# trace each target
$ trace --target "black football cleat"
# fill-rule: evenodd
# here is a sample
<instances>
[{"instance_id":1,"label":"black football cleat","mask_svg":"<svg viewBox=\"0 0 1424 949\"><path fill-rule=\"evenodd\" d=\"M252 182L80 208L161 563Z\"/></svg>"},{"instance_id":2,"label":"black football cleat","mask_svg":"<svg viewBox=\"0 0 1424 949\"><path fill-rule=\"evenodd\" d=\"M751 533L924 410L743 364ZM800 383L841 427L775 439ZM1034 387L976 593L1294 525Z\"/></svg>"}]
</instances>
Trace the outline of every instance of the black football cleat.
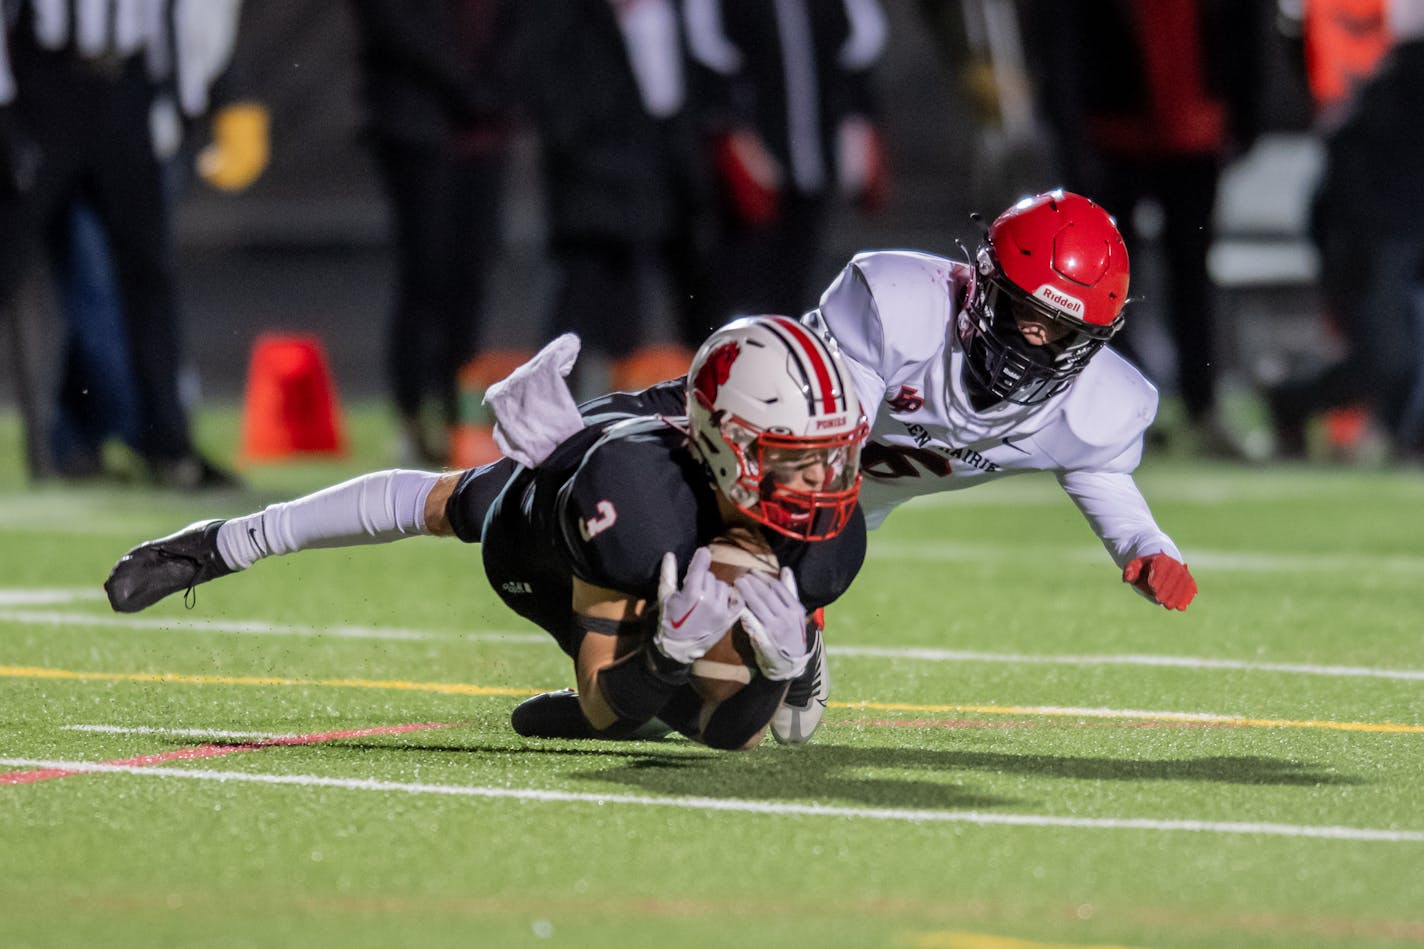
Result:
<instances>
[{"instance_id":1,"label":"black football cleat","mask_svg":"<svg viewBox=\"0 0 1424 949\"><path fill-rule=\"evenodd\" d=\"M516 706L511 715L511 724L516 733L526 737L572 739L588 739L599 738L598 734L583 715L576 692L572 688L540 694L526 700Z\"/></svg>"},{"instance_id":2,"label":"black football cleat","mask_svg":"<svg viewBox=\"0 0 1424 949\"><path fill-rule=\"evenodd\" d=\"M830 678L821 626L814 622L811 627L816 637L812 656L802 674L790 682L785 696L770 721L770 730L776 741L785 745L799 746L808 743L815 732L826 709L830 688Z\"/></svg>"},{"instance_id":3,"label":"black football cleat","mask_svg":"<svg viewBox=\"0 0 1424 949\"><path fill-rule=\"evenodd\" d=\"M511 715L511 724L516 733L525 737L557 739L609 739L594 728L583 715L576 692L571 688L535 695L516 706ZM672 730L659 719L655 718L638 727L632 734L617 740L660 740Z\"/></svg>"},{"instance_id":4,"label":"black football cleat","mask_svg":"<svg viewBox=\"0 0 1424 949\"><path fill-rule=\"evenodd\" d=\"M235 572L222 559L217 548L217 532L225 520L219 519L199 522L169 536L141 544L123 556L112 569L104 585L111 606L116 612L131 613L142 610L175 592L190 592L196 585Z\"/></svg>"}]
</instances>

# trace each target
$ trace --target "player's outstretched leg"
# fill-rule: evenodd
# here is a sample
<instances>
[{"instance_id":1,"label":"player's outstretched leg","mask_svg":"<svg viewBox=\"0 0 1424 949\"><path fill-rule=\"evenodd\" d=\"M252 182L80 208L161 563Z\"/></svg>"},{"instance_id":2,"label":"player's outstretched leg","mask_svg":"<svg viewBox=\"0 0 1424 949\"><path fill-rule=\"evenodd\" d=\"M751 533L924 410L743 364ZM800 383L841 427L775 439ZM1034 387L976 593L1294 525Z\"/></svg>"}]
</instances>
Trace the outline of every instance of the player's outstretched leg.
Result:
<instances>
[{"instance_id":1,"label":"player's outstretched leg","mask_svg":"<svg viewBox=\"0 0 1424 949\"><path fill-rule=\"evenodd\" d=\"M830 679L824 643L824 611L818 609L812 616L810 627L816 638L813 655L804 672L790 683L785 696L770 722L772 735L780 744L801 745L809 741L817 728L826 708L830 689Z\"/></svg>"},{"instance_id":2,"label":"player's outstretched leg","mask_svg":"<svg viewBox=\"0 0 1424 949\"><path fill-rule=\"evenodd\" d=\"M224 521L218 519L198 522L171 535L139 545L122 557L112 570L104 585L110 604L115 611L128 613L140 611L173 593L190 590L197 585L233 572L220 555L217 545L217 533Z\"/></svg>"}]
</instances>

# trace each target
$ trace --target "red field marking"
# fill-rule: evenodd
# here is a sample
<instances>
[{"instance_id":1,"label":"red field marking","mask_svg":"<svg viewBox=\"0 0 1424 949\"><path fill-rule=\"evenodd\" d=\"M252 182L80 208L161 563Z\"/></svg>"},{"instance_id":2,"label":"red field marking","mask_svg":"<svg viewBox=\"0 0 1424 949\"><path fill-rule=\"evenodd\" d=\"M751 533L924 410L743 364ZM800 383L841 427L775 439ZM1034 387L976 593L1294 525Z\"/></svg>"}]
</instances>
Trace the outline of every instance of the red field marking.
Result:
<instances>
[{"instance_id":1,"label":"red field marking","mask_svg":"<svg viewBox=\"0 0 1424 949\"><path fill-rule=\"evenodd\" d=\"M180 760L197 760L273 747L298 746L352 738L399 734L422 730L452 727L452 723L413 723L404 725L386 726L280 737L238 744L208 744L165 752L148 754L102 762L106 765L130 767L142 767ZM91 774L95 772L58 769L39 769L0 774L0 785L19 785L79 774Z\"/></svg>"}]
</instances>

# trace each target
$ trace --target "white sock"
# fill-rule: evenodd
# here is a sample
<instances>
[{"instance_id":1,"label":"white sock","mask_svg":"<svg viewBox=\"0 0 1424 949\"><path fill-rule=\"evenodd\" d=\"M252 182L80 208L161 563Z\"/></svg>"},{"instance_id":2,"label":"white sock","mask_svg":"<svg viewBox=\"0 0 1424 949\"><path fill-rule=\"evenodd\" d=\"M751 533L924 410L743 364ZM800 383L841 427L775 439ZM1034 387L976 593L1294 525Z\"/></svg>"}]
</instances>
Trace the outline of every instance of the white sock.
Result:
<instances>
[{"instance_id":1,"label":"white sock","mask_svg":"<svg viewBox=\"0 0 1424 949\"><path fill-rule=\"evenodd\" d=\"M390 542L408 536L427 534L423 507L429 494L442 475L437 473L395 469L365 475L294 500L272 504L260 512L228 520L218 529L217 550L230 568L242 571L261 558L314 548L352 546Z\"/></svg>"}]
</instances>

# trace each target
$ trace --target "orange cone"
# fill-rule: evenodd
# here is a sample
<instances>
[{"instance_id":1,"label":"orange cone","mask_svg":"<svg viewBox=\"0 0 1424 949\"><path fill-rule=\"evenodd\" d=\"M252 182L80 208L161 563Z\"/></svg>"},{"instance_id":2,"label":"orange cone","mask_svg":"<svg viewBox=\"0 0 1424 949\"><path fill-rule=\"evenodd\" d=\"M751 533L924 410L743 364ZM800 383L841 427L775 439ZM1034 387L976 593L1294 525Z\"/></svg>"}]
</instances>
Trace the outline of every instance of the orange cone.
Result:
<instances>
[{"instance_id":1,"label":"orange cone","mask_svg":"<svg viewBox=\"0 0 1424 949\"><path fill-rule=\"evenodd\" d=\"M493 419L482 400L488 386L502 379L532 357L535 353L525 350L491 350L481 354L463 365L458 378L460 420L450 432L450 463L453 468L471 468L497 460L503 456L492 437Z\"/></svg>"},{"instance_id":2,"label":"orange cone","mask_svg":"<svg viewBox=\"0 0 1424 949\"><path fill-rule=\"evenodd\" d=\"M242 457L250 461L279 460L298 453L343 455L347 449L341 409L323 348L317 336L301 334L261 334L254 343L246 387L242 433Z\"/></svg>"},{"instance_id":3,"label":"orange cone","mask_svg":"<svg viewBox=\"0 0 1424 949\"><path fill-rule=\"evenodd\" d=\"M685 376L694 354L690 349L674 344L660 344L641 347L630 355L614 362L610 369L610 382L612 389L620 391L631 391L643 389L666 380Z\"/></svg>"}]
</instances>

